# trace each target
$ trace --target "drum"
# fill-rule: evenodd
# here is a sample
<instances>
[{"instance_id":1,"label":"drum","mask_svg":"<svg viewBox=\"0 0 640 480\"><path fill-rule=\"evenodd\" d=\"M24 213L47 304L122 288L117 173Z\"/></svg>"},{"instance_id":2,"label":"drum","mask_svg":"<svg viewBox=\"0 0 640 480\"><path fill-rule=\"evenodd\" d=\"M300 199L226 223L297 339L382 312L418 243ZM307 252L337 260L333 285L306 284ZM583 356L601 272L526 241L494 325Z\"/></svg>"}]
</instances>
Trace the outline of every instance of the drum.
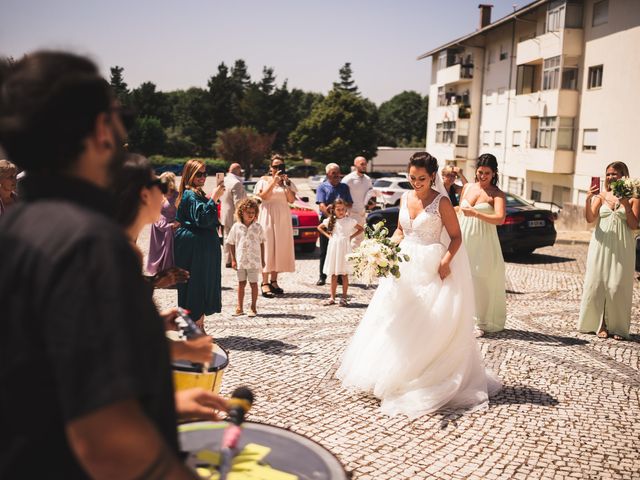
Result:
<instances>
[{"instance_id":1,"label":"drum","mask_svg":"<svg viewBox=\"0 0 640 480\"><path fill-rule=\"evenodd\" d=\"M203 372L203 368L201 364L195 364L189 361L178 360L173 362L172 366L174 374L174 386L176 391L197 387L212 391L217 394L219 393L224 369L227 367L229 360L228 352L219 345L214 343L212 350L212 359L207 372Z\"/></svg>"},{"instance_id":2,"label":"drum","mask_svg":"<svg viewBox=\"0 0 640 480\"><path fill-rule=\"evenodd\" d=\"M308 438L285 429L261 423L245 422L242 427L243 431L238 444L238 454L234 459L229 477L252 479L289 480L345 480L349 478L337 458L323 447ZM217 478L220 444L227 422L195 422L181 425L178 428L182 451L187 453L186 463L204 479Z\"/></svg>"}]
</instances>

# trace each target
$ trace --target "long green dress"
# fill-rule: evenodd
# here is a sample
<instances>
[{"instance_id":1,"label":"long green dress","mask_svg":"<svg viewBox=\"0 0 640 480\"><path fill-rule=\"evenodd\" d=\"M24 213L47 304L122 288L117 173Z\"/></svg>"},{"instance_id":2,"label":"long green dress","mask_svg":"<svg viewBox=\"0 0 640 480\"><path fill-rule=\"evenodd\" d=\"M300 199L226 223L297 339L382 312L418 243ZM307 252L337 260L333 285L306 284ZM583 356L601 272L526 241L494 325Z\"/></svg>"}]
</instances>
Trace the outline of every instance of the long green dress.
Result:
<instances>
[{"instance_id":1,"label":"long green dress","mask_svg":"<svg viewBox=\"0 0 640 480\"><path fill-rule=\"evenodd\" d=\"M598 221L590 242L587 257L586 272L578 328L582 332L597 332L603 317L609 334L629 338L635 263L635 243L633 234L626 222L626 213L623 205L614 211L605 203L600 208Z\"/></svg>"},{"instance_id":2,"label":"long green dress","mask_svg":"<svg viewBox=\"0 0 640 480\"><path fill-rule=\"evenodd\" d=\"M190 275L188 282L177 285L179 306L189 310L193 319L197 321L203 314L208 315L221 311L221 243L217 231L219 224L216 202L207 199L191 190L185 190L176 214L176 219L181 225L176 232L174 244L174 253L175 265L189 271Z\"/></svg>"},{"instance_id":3,"label":"long green dress","mask_svg":"<svg viewBox=\"0 0 640 480\"><path fill-rule=\"evenodd\" d=\"M473 280L476 309L475 319L477 327L487 332L497 332L504 329L506 318L505 266L499 241L496 226L474 217L462 216L460 223L463 241L468 254ZM491 205L483 202L472 207L481 213L490 214L496 213ZM466 199L462 201L462 206L470 206Z\"/></svg>"}]
</instances>

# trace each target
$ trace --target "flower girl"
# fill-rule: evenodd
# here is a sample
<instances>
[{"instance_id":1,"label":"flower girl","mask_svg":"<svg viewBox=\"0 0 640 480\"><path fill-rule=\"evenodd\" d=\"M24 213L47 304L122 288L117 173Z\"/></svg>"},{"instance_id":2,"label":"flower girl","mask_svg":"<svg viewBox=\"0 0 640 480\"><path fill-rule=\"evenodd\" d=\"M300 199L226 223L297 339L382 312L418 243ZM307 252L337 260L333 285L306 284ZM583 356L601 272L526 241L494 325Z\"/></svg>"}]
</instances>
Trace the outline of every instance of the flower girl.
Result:
<instances>
[{"instance_id":1,"label":"flower girl","mask_svg":"<svg viewBox=\"0 0 640 480\"><path fill-rule=\"evenodd\" d=\"M331 305L335 304L335 300L338 281L338 276L342 276L342 297L340 301L340 306L347 307L348 275L350 272L350 266L346 257L351 251L351 239L363 232L363 227L359 225L355 219L346 216L347 212L347 205L342 199L338 199L333 202L330 217L324 220L318 227L319 232L329 239L323 273L331 278L331 290L330 299L325 302L325 305Z\"/></svg>"}]
</instances>

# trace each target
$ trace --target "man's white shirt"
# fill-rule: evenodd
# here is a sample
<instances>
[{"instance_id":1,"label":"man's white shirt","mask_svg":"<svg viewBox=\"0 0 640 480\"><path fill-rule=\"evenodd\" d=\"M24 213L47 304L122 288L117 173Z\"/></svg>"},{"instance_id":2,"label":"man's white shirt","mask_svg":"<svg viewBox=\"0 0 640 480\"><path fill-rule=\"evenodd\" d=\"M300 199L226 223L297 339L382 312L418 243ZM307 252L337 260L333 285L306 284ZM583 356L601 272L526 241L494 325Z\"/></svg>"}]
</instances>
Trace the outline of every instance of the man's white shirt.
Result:
<instances>
[{"instance_id":1,"label":"man's white shirt","mask_svg":"<svg viewBox=\"0 0 640 480\"><path fill-rule=\"evenodd\" d=\"M361 214L365 212L365 208L368 201L372 195L373 184L369 176L365 174L360 177L355 170L342 179L342 182L348 185L353 202L351 209L352 212Z\"/></svg>"}]
</instances>

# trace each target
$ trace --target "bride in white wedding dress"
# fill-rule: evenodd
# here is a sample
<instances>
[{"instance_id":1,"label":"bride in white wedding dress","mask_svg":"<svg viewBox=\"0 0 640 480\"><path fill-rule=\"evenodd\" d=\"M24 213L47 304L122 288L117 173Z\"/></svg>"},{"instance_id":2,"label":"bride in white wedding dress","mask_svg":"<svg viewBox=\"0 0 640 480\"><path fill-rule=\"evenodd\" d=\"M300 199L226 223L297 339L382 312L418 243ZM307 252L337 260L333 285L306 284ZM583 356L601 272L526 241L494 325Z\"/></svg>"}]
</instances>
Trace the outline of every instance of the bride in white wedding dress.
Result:
<instances>
[{"instance_id":1,"label":"bride in white wedding dress","mask_svg":"<svg viewBox=\"0 0 640 480\"><path fill-rule=\"evenodd\" d=\"M404 414L412 419L445 407L455 409L474 409L487 405L489 396L501 389L500 382L485 370L482 357L474 333L474 292L468 259L462 244L460 228L455 213L438 174L437 160L425 151L412 155L409 164L409 179L414 190L405 194L401 200L398 227L391 240L400 243L402 252L410 255L410 260L400 264L401 278L382 277L363 318L344 353L337 375L345 388L369 392L381 400L381 412L390 415Z\"/></svg>"}]
</instances>

